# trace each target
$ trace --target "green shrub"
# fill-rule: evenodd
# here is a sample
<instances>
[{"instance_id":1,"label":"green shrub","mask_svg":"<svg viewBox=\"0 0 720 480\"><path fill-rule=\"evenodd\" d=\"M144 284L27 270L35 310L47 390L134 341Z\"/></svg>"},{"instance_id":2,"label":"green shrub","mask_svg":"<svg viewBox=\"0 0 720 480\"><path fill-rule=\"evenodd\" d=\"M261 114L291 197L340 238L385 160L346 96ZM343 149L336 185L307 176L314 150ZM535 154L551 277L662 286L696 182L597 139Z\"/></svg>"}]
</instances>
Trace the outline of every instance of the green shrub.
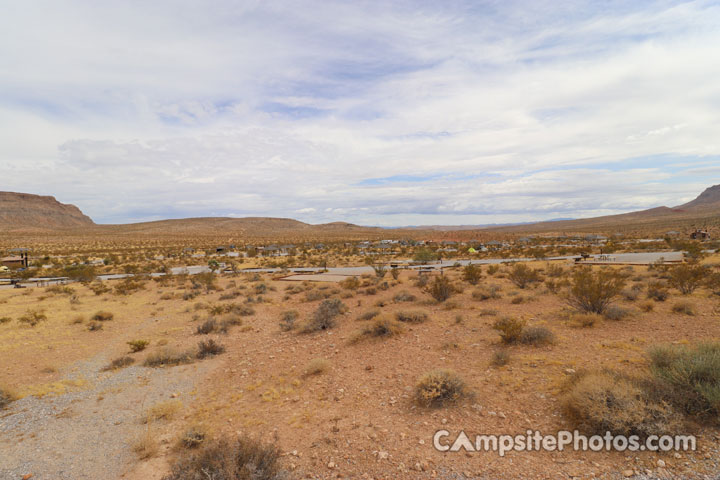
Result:
<instances>
[{"instance_id":1,"label":"green shrub","mask_svg":"<svg viewBox=\"0 0 720 480\"><path fill-rule=\"evenodd\" d=\"M702 343L691 347L685 346L659 346L650 350L651 370L656 378L668 383L672 388L670 399L686 413L691 415L710 416L717 418L720 413L720 342Z\"/></svg>"},{"instance_id":2,"label":"green shrub","mask_svg":"<svg viewBox=\"0 0 720 480\"><path fill-rule=\"evenodd\" d=\"M126 342L130 348L132 353L134 353L142 351L150 344L150 342L146 340L134 340Z\"/></svg>"},{"instance_id":3,"label":"green shrub","mask_svg":"<svg viewBox=\"0 0 720 480\"><path fill-rule=\"evenodd\" d=\"M419 406L436 408L444 406L470 396L465 383L456 373L446 370L435 370L425 374L419 378L415 388L414 400Z\"/></svg>"},{"instance_id":4,"label":"green shrub","mask_svg":"<svg viewBox=\"0 0 720 480\"><path fill-rule=\"evenodd\" d=\"M447 277L443 276L437 276L427 287L428 292L435 300L439 302L444 302L453 295L454 289L451 282Z\"/></svg>"},{"instance_id":5,"label":"green shrub","mask_svg":"<svg viewBox=\"0 0 720 480\"><path fill-rule=\"evenodd\" d=\"M539 272L531 268L527 264L516 262L510 270L508 277L515 285L522 289L533 283L539 282L541 279Z\"/></svg>"},{"instance_id":6,"label":"green shrub","mask_svg":"<svg viewBox=\"0 0 720 480\"><path fill-rule=\"evenodd\" d=\"M477 285L482 277L482 271L480 266L475 264L469 264L463 268L463 279L467 282L472 285Z\"/></svg>"},{"instance_id":7,"label":"green shrub","mask_svg":"<svg viewBox=\"0 0 720 480\"><path fill-rule=\"evenodd\" d=\"M525 321L512 317L504 317L495 321L492 329L499 330L502 342L506 344L512 344L519 341L523 330L525 326Z\"/></svg>"},{"instance_id":8,"label":"green shrub","mask_svg":"<svg viewBox=\"0 0 720 480\"><path fill-rule=\"evenodd\" d=\"M582 267L574 274L568 298L569 304L574 307L583 312L602 314L615 297L617 297L623 289L625 282L622 276L611 270L601 270L594 273L590 267Z\"/></svg>"}]
</instances>

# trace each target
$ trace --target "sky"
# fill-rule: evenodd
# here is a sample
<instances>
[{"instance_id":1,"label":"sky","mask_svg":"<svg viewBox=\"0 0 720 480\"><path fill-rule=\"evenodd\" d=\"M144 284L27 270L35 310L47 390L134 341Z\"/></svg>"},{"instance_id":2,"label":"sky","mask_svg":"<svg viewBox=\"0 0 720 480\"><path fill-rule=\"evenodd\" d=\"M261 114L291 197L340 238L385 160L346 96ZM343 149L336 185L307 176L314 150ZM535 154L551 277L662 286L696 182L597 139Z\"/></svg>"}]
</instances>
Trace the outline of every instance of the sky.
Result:
<instances>
[{"instance_id":1,"label":"sky","mask_svg":"<svg viewBox=\"0 0 720 480\"><path fill-rule=\"evenodd\" d=\"M126 0L122 2L83 0L0 0L0 190L52 195L62 202L75 204L100 224L205 216L278 216L314 223L337 221L384 226L510 223L595 216L684 203L720 180L720 1L702 1L397 1Z\"/></svg>"}]
</instances>

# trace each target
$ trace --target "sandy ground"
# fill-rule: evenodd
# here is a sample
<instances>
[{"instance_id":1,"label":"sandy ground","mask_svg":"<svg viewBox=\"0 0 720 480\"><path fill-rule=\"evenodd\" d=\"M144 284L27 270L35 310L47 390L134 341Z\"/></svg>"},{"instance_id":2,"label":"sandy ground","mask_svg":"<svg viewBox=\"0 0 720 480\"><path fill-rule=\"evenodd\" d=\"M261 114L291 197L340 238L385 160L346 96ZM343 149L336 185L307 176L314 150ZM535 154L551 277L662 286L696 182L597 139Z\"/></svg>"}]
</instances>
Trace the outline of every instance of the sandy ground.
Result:
<instances>
[{"instance_id":1,"label":"sandy ground","mask_svg":"<svg viewBox=\"0 0 720 480\"><path fill-rule=\"evenodd\" d=\"M513 452L502 459L494 453L440 453L431 446L434 431L523 434L528 428L550 433L570 427L560 411L557 396L570 371L601 366L632 372L647 368L646 348L657 343L686 343L720 338L719 300L702 290L690 296L698 315L680 315L670 311L679 294L643 313L634 301L618 301L635 313L622 321L603 320L593 328L578 328L568 323L564 301L541 286L520 291L499 273L481 282L501 286L502 298L476 301L469 285L444 304L438 304L412 283L416 273L404 272L397 283L387 276L388 288L371 295L345 291L336 284L300 284L242 275L221 280L222 291L208 292L190 300L181 300L188 287L149 282L145 289L128 296L95 295L84 286L73 286L80 303L71 303L68 295L44 293L44 289L0 292L0 315L15 319L31 308L44 308L49 320L31 328L13 321L0 326L0 381L25 395L0 414L0 478L18 478L30 472L37 478L124 478L133 480L162 478L175 455L177 439L189 425L200 425L214 436L245 434L280 445L284 466L299 478L620 478L624 476L663 478L714 478L719 472L720 431L707 425L690 426L700 436L697 453L673 453ZM148 350L134 355L139 361L162 345L185 349L199 341L194 329L209 315L209 307L241 302L256 291L264 283L263 302L251 304L254 312L224 335L213 336L228 348L225 354L185 366L156 369L135 366L112 373L98 371L111 359L127 353L126 341L142 337L152 341ZM437 368L453 369L466 381L474 397L449 408L424 409L410 401L418 376ZM500 348L499 337L491 326L497 315L513 315L555 331L557 344L547 347L513 346L508 366L491 368L492 354ZM349 308L333 330L305 335L279 329L280 313L294 308L303 322L317 307L321 299L306 300L311 291L340 297ZM430 316L426 323L409 325L395 338L350 343L353 334L366 323L357 317L374 308L390 316L400 310L422 310ZM140 460L133 455L131 444L148 428L139 420L151 405L173 398L181 399L183 408L172 420L151 424L151 433L161 447L156 457ZM87 319L100 308L116 314L99 332L87 331ZM312 376L303 375L306 364L317 357L328 361L327 372ZM393 300L402 291L417 297L409 302ZM305 291L290 294L285 288L296 286ZM242 294L234 299L220 299L234 291ZM72 323L77 314L85 317L85 323ZM634 269L646 282L644 267Z\"/></svg>"}]
</instances>

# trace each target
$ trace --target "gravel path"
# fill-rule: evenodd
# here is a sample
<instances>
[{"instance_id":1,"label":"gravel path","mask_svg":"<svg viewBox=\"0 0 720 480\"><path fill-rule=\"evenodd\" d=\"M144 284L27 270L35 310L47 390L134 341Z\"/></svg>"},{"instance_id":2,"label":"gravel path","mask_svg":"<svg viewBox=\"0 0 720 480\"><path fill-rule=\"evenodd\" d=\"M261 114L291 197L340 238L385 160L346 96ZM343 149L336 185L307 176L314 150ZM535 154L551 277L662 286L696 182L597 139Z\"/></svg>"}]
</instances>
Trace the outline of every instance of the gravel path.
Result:
<instances>
[{"instance_id":1,"label":"gravel path","mask_svg":"<svg viewBox=\"0 0 720 480\"><path fill-rule=\"evenodd\" d=\"M0 480L22 479L25 474L32 474L33 480L90 480L119 478L137 461L131 447L132 442L146 430L140 419L143 412L151 405L169 399L171 394L178 393L181 400L192 390L196 379L205 374L209 367L202 362L189 365L162 369L152 369L134 366L114 372L100 371L109 361L103 355L77 364L63 374L63 379L80 380L86 383L77 389L64 394L40 398L27 397L13 403L0 414Z\"/></svg>"}]
</instances>

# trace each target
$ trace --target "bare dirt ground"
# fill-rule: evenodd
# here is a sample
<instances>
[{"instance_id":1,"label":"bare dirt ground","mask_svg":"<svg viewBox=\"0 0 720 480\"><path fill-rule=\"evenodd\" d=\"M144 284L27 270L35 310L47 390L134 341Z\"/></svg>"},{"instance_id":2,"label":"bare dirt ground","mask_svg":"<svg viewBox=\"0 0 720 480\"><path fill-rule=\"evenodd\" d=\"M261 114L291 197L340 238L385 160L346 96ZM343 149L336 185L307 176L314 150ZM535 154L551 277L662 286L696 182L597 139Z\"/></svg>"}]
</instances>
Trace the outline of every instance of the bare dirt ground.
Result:
<instances>
[{"instance_id":1,"label":"bare dirt ground","mask_svg":"<svg viewBox=\"0 0 720 480\"><path fill-rule=\"evenodd\" d=\"M296 478L716 478L719 471L720 430L709 425L689 425L698 436L698 451L678 453L512 452L502 459L495 453L441 453L432 448L432 435L440 429L471 434L523 434L529 429L551 433L572 427L560 411L558 392L574 370L605 367L631 372L647 368L646 349L658 343L686 344L720 338L719 301L703 289L686 298L674 293L666 302L656 302L652 312L641 311L637 301L619 300L633 315L620 321L603 320L591 328L579 328L568 321L566 302L540 285L525 289L516 288L501 271L492 276L485 273L480 285L498 285L501 297L480 301L471 296L476 288L460 281L458 271L445 273L465 289L439 305L413 283L417 274L404 272L396 282L386 275L387 288L348 290L337 284L283 282L268 276L222 277L219 288L183 301L190 280L146 283L145 288L129 295L95 294L87 287L73 284L73 294L47 293L44 288L21 291L0 291L0 315L14 319L0 326L0 384L8 385L22 397L0 413L0 478L91 478L162 479L174 457L182 453L177 441L190 426L199 426L214 437L246 435L277 444L283 452L282 465ZM167 347L190 349L203 337L194 332L218 305L238 304L259 294L264 301L249 304L254 311L225 334L209 334L227 348L224 354L190 364L156 369L138 366L147 356ZM440 410L418 407L412 400L413 388L421 374L439 368L454 370L467 384L474 397ZM490 325L501 315L511 315L551 329L558 339L551 347L512 346L507 366L492 367L492 356L500 347L498 334ZM308 334L281 330L279 323L282 311L297 310L300 324L316 310L323 296L341 298L348 308L334 329ZM374 308L391 317L397 311L424 311L430 318L422 324L405 324L399 336L351 342L356 331L369 323L358 318ZM110 372L100 371L112 359L128 354L127 341L141 338L151 341L146 351L133 354L137 365ZM177 400L181 404L174 416L144 424L142 419L155 405ZM15 320L30 309L43 309L49 318L32 328ZM100 331L88 331L89 318L99 309L115 313ZM160 447L147 458L139 458L133 447L145 435ZM698 312L693 316L674 313L671 306L680 299L691 301ZM304 372L309 362L324 358L326 369L312 376ZM649 279L646 267L634 267L639 284ZM402 291L416 297L408 302L395 299Z\"/></svg>"}]
</instances>

